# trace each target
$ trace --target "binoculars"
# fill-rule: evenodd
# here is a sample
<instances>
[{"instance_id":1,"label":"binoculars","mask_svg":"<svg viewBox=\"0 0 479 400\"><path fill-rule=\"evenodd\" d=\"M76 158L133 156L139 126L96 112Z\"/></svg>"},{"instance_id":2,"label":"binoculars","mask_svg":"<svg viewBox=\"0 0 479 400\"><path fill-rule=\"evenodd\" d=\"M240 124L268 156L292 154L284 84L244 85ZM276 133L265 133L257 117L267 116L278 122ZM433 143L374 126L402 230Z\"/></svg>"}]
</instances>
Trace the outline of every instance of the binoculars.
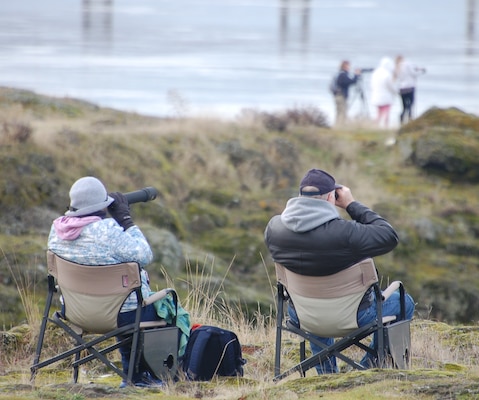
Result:
<instances>
[{"instance_id":1,"label":"binoculars","mask_svg":"<svg viewBox=\"0 0 479 400\"><path fill-rule=\"evenodd\" d=\"M147 202L153 200L157 197L158 193L157 189L153 187L147 187L131 192L124 193L124 194L129 204L132 204L142 202Z\"/></svg>"}]
</instances>

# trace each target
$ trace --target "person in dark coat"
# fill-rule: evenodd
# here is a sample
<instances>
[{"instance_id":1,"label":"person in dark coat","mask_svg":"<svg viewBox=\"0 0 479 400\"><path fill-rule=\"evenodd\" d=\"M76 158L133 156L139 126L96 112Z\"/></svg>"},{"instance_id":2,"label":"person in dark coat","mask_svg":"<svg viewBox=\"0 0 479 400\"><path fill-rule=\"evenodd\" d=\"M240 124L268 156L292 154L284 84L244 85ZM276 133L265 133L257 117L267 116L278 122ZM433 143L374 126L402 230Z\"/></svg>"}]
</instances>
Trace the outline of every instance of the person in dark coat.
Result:
<instances>
[{"instance_id":1,"label":"person in dark coat","mask_svg":"<svg viewBox=\"0 0 479 400\"><path fill-rule=\"evenodd\" d=\"M356 84L361 75L361 69L356 69L353 76L350 73L350 62L346 60L341 62L339 72L336 78L336 89L334 94L335 98L336 112L336 125L344 125L347 120L348 99L349 93L349 86Z\"/></svg>"},{"instance_id":2,"label":"person in dark coat","mask_svg":"<svg viewBox=\"0 0 479 400\"><path fill-rule=\"evenodd\" d=\"M343 185L338 185L333 177L323 170L310 169L300 183L299 196L289 199L283 212L270 220L265 230L265 242L274 261L295 273L308 276L325 276L337 273L365 259L388 253L396 247L399 241L397 233L388 221L372 210L354 199L350 189ZM376 299L373 291L369 290L362 299L357 313L358 327L364 326L376 319ZM400 318L400 292L396 292L383 303L383 315L394 315ZM327 363L316 367L319 374L338 372L335 356L330 358ZM415 307L413 299L406 293L406 319L412 318ZM299 326L299 320L291 303L288 309L291 321ZM374 366L374 360L367 354L360 363L367 367ZM352 220L342 219L337 208L345 209ZM333 344L334 338L317 338L328 346ZM315 355L322 349L311 343L311 350ZM371 346L375 346L374 338Z\"/></svg>"}]
</instances>

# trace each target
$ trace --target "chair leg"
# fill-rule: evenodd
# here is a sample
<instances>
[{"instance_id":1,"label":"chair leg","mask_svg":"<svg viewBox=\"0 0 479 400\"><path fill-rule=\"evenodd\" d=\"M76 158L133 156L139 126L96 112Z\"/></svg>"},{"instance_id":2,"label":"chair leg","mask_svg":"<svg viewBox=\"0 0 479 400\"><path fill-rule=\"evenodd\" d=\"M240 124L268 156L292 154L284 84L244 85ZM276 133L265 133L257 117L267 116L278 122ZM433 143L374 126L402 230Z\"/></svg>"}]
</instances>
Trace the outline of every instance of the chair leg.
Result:
<instances>
[{"instance_id":1,"label":"chair leg","mask_svg":"<svg viewBox=\"0 0 479 400\"><path fill-rule=\"evenodd\" d=\"M386 358L386 353L384 343L384 328L382 324L378 327L377 336L378 340L377 341L377 365L379 368L383 368L385 364Z\"/></svg>"},{"instance_id":2,"label":"chair leg","mask_svg":"<svg viewBox=\"0 0 479 400\"><path fill-rule=\"evenodd\" d=\"M139 340L140 334L140 330L139 325L140 327L141 313L141 307L137 307L135 318L135 327L132 335L132 339L129 364L128 376L127 380L129 384L133 383L133 374L135 370L139 367L139 355L140 357L139 346L140 342Z\"/></svg>"},{"instance_id":3,"label":"chair leg","mask_svg":"<svg viewBox=\"0 0 479 400\"><path fill-rule=\"evenodd\" d=\"M278 282L277 291L277 311L276 332L275 355L275 360L274 375L275 377L280 374L281 356L281 351L282 329L284 314L284 305L283 286Z\"/></svg>"},{"instance_id":4,"label":"chair leg","mask_svg":"<svg viewBox=\"0 0 479 400\"><path fill-rule=\"evenodd\" d=\"M129 362L127 380L129 384L133 383L133 373L138 372L139 366L139 361L141 354L138 350L139 340L139 331L135 331L133 334L132 339Z\"/></svg>"},{"instance_id":5,"label":"chair leg","mask_svg":"<svg viewBox=\"0 0 479 400\"><path fill-rule=\"evenodd\" d=\"M76 383L78 382L79 372L79 368L78 363L79 359L80 361L81 355L79 350L76 354L75 352L75 360L73 364L73 382ZM77 346L81 345L81 343L77 342L76 344Z\"/></svg>"},{"instance_id":6,"label":"chair leg","mask_svg":"<svg viewBox=\"0 0 479 400\"><path fill-rule=\"evenodd\" d=\"M318 341L311 335L291 325L284 328L286 330L299 336L308 341L312 341L322 348L323 350L316 354L311 356L283 373L277 373L273 380L276 382L298 371L303 376L310 369L321 363L325 362L330 356L336 356L354 368L359 370L363 370L367 369L357 362L342 354L342 351L352 346L356 346L366 350L373 351L359 341L375 332L377 327L376 322L372 322L337 341L331 346L326 346L325 344Z\"/></svg>"},{"instance_id":7,"label":"chair leg","mask_svg":"<svg viewBox=\"0 0 479 400\"><path fill-rule=\"evenodd\" d=\"M306 358L306 341L304 340L303 339L300 343L300 361L303 362ZM301 376L304 377L305 377L306 371L302 370L301 371Z\"/></svg>"},{"instance_id":8,"label":"chair leg","mask_svg":"<svg viewBox=\"0 0 479 400\"><path fill-rule=\"evenodd\" d=\"M46 328L47 323L49 319L49 315L53 296L54 290L54 282L52 283L50 282L50 275L49 278L49 290L42 320L36 350L33 364L30 369L31 369L31 375L30 380L33 384L35 378L38 371L38 366L43 346L44 339ZM51 278L53 281L53 276Z\"/></svg>"},{"instance_id":9,"label":"chair leg","mask_svg":"<svg viewBox=\"0 0 479 400\"><path fill-rule=\"evenodd\" d=\"M124 327L111 332L107 335L97 337L91 341L85 342L81 336L65 323L55 314L51 320L49 317L48 321L53 323L60 327L74 339L76 344L73 348L44 361L36 363L32 367L32 371L34 371L69 357L76 356L72 366L74 370L73 375L74 380L78 378L78 372L74 371L81 365L96 358L116 373L123 379L127 380L127 375L107 358L106 355L112 351L117 349L119 345L117 344L101 349L95 347L107 339L126 332L132 327L128 326ZM82 358L80 352L86 349L90 354Z\"/></svg>"}]
</instances>

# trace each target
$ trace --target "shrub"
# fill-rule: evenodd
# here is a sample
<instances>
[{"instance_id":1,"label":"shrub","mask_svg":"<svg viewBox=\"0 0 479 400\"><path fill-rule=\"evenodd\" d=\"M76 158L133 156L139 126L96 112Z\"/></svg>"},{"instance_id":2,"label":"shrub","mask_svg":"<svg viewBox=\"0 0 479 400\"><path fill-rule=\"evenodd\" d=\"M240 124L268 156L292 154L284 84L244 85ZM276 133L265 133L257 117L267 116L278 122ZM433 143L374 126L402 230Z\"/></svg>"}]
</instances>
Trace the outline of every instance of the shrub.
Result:
<instances>
[{"instance_id":1,"label":"shrub","mask_svg":"<svg viewBox=\"0 0 479 400\"><path fill-rule=\"evenodd\" d=\"M33 132L32 128L27 124L19 122L10 122L4 121L2 126L0 130L0 144L5 144L24 143L28 141L31 137Z\"/></svg>"}]
</instances>

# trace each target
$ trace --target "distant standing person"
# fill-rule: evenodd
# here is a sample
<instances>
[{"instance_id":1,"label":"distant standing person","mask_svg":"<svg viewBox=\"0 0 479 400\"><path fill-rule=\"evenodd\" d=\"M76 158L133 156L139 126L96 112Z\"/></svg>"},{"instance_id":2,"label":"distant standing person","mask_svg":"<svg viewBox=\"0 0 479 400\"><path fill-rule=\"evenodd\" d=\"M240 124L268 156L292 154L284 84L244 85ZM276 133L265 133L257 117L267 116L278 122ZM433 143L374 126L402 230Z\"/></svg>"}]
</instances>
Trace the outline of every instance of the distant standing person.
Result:
<instances>
[{"instance_id":1,"label":"distant standing person","mask_svg":"<svg viewBox=\"0 0 479 400\"><path fill-rule=\"evenodd\" d=\"M394 61L388 57L382 58L378 67L373 70L370 83L371 87L371 98L370 100L372 105L377 107L377 122L380 127L388 128L390 109L397 95L398 90L394 78Z\"/></svg>"},{"instance_id":2,"label":"distant standing person","mask_svg":"<svg viewBox=\"0 0 479 400\"><path fill-rule=\"evenodd\" d=\"M405 122L405 118L407 115L407 121L413 120L413 113L412 111L415 98L415 92L418 76L426 72L426 68L419 67L404 59L403 55L398 55L396 58L395 77L399 88L399 93L401 97L403 109L400 115L400 121L401 125Z\"/></svg>"},{"instance_id":3,"label":"distant standing person","mask_svg":"<svg viewBox=\"0 0 479 400\"><path fill-rule=\"evenodd\" d=\"M350 61L345 60L340 63L340 69L335 79L335 84L332 90L335 98L336 112L336 125L344 125L347 119L347 115L349 87L357 82L361 74L361 70L356 68L354 75L350 75Z\"/></svg>"}]
</instances>

